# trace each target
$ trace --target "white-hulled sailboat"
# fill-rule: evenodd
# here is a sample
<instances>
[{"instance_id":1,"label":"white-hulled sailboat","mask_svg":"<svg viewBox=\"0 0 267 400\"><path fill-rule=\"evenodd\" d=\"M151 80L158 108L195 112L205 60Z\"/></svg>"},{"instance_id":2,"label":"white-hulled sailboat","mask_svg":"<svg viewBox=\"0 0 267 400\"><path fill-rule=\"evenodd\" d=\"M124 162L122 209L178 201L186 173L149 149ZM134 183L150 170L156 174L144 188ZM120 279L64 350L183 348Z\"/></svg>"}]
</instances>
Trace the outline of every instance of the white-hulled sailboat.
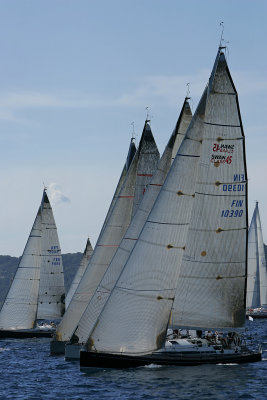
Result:
<instances>
[{"instance_id":1,"label":"white-hulled sailboat","mask_svg":"<svg viewBox=\"0 0 267 400\"><path fill-rule=\"evenodd\" d=\"M50 336L51 337L55 329L55 324L59 322L64 312L64 299L65 295L63 267L61 253L57 231L51 206L46 191L44 189L41 203L16 273L0 312L0 337L19 337L17 338Z\"/></svg>"},{"instance_id":2,"label":"white-hulled sailboat","mask_svg":"<svg viewBox=\"0 0 267 400\"><path fill-rule=\"evenodd\" d=\"M262 231L260 217L259 213L258 202L256 204L249 229L248 238L248 267L247 290L247 316L250 316L254 318L267 318L267 273L266 262Z\"/></svg>"},{"instance_id":3,"label":"white-hulled sailboat","mask_svg":"<svg viewBox=\"0 0 267 400\"><path fill-rule=\"evenodd\" d=\"M131 222L108 268L82 316L76 329L75 334L77 343L73 344L67 344L65 348L65 360L79 359L80 355L79 352L83 344L85 344L90 336L92 330L107 301L112 290L128 258L141 231L162 186L179 147L183 139L192 117L192 115L188 99L186 97L174 130L158 164L157 168L152 177L142 201Z\"/></svg>"},{"instance_id":4,"label":"white-hulled sailboat","mask_svg":"<svg viewBox=\"0 0 267 400\"><path fill-rule=\"evenodd\" d=\"M56 340L52 341L50 346L51 354L59 354L65 351L65 346L62 345L71 339L81 317L100 282L127 229L130 222L137 209L156 167L159 159L159 154L148 119L146 120L138 148L130 165L121 189L115 202L108 216L102 229L89 263L86 268L85 272L75 292L63 318L56 331Z\"/></svg>"},{"instance_id":5,"label":"white-hulled sailboat","mask_svg":"<svg viewBox=\"0 0 267 400\"><path fill-rule=\"evenodd\" d=\"M162 365L195 365L207 363L237 363L257 361L261 359L261 351L252 351L235 338L218 338L219 343L210 343L205 339L193 342L183 339L165 340L171 314L176 325L193 329L231 329L243 326L245 318L247 259L247 178L244 137L236 90L231 77L222 48L220 46L209 81L167 177L131 254L87 342L87 350L80 353L80 367L105 367L122 368L146 365L151 363Z\"/></svg>"}]
</instances>

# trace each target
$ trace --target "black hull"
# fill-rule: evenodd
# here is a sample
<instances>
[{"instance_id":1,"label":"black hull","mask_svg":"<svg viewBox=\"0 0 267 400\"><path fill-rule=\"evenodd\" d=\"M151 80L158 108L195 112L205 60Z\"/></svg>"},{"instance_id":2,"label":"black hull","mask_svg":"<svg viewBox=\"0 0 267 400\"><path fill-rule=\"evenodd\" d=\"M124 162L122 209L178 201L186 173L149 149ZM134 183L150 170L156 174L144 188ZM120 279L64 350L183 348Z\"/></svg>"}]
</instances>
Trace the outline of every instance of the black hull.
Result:
<instances>
[{"instance_id":1,"label":"black hull","mask_svg":"<svg viewBox=\"0 0 267 400\"><path fill-rule=\"evenodd\" d=\"M52 338L55 331L47 330L37 330L31 329L33 330L28 329L30 330L0 330L0 339L7 338L18 338L22 339L27 338L36 338L47 337Z\"/></svg>"},{"instance_id":2,"label":"black hull","mask_svg":"<svg viewBox=\"0 0 267 400\"><path fill-rule=\"evenodd\" d=\"M254 319L262 319L267 318L267 313L261 313L257 314L247 314L246 317L248 320L249 316L253 318Z\"/></svg>"},{"instance_id":3,"label":"black hull","mask_svg":"<svg viewBox=\"0 0 267 400\"><path fill-rule=\"evenodd\" d=\"M229 354L224 353L208 354L195 354L197 355L173 354L161 353L142 356L131 356L119 354L99 353L80 351L80 367L83 368L91 367L104 368L115 368L119 369L132 368L153 364L167 366L193 366L205 364L232 363L245 363L261 361L261 352L249 352Z\"/></svg>"}]
</instances>

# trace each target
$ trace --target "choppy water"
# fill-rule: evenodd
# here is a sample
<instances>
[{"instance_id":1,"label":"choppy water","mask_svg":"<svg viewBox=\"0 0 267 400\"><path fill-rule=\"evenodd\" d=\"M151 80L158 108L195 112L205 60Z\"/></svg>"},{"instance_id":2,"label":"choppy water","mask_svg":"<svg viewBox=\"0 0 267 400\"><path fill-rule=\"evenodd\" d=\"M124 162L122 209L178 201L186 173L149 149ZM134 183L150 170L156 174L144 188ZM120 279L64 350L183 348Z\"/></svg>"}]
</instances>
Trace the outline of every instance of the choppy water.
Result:
<instances>
[{"instance_id":1,"label":"choppy water","mask_svg":"<svg viewBox=\"0 0 267 400\"><path fill-rule=\"evenodd\" d=\"M191 367L148 367L126 370L96 370L86 373L80 371L79 362L65 362L63 357L53 357L49 355L49 339L29 339L21 340L13 339L0 341L0 363L1 367L0 382L0 399L25 399L29 400L50 399L78 400L90 399L94 400L111 399L139 399L150 400L173 399L177 400L192 399L202 400L241 399L267 399L267 319L249 323L249 330L259 342L264 344L263 362L239 365L210 365Z\"/></svg>"}]
</instances>

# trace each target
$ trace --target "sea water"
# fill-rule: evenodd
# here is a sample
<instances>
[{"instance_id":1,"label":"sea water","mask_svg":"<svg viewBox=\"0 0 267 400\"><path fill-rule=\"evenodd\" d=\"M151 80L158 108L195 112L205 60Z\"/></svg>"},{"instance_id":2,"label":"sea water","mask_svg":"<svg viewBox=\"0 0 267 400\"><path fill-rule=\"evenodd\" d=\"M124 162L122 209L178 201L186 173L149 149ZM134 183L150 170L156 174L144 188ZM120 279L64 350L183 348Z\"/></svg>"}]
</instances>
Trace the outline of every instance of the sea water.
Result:
<instances>
[{"instance_id":1,"label":"sea water","mask_svg":"<svg viewBox=\"0 0 267 400\"><path fill-rule=\"evenodd\" d=\"M82 400L86 399L99 400L107 399L150 400L172 399L179 400L188 399L192 400L251 399L267 399L267 319L261 320L247 321L247 334L252 336L254 341L263 343L263 361L249 364L209 365L190 367L172 367L150 366L127 370L103 369L93 369L86 372L80 371L79 362L66 362L63 357L50 356L49 349L49 339L44 338L36 339L18 339L0 340L0 400L11 399L41 400L46 399Z\"/></svg>"}]
</instances>

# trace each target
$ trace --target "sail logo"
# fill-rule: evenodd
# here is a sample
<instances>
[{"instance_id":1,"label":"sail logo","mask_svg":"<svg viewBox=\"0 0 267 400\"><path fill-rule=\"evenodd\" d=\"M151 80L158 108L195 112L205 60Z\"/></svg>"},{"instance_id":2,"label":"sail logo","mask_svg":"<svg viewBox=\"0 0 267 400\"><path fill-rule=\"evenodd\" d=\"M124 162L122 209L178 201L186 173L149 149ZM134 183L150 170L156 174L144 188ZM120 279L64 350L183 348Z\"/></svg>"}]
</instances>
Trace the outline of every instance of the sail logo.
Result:
<instances>
[{"instance_id":1,"label":"sail logo","mask_svg":"<svg viewBox=\"0 0 267 400\"><path fill-rule=\"evenodd\" d=\"M228 145L230 144L214 144L213 147L213 152L220 152L229 153L233 153L234 149L234 144Z\"/></svg>"},{"instance_id":2,"label":"sail logo","mask_svg":"<svg viewBox=\"0 0 267 400\"><path fill-rule=\"evenodd\" d=\"M58 257L54 257L52 261L52 265L57 266L59 266L61 263L61 259Z\"/></svg>"},{"instance_id":3,"label":"sail logo","mask_svg":"<svg viewBox=\"0 0 267 400\"><path fill-rule=\"evenodd\" d=\"M48 251L50 254L57 254L61 251L60 250L59 246L51 246L50 250L49 248Z\"/></svg>"},{"instance_id":4,"label":"sail logo","mask_svg":"<svg viewBox=\"0 0 267 400\"><path fill-rule=\"evenodd\" d=\"M214 143L213 146L212 151L217 154L212 154L211 156L211 160L210 160L215 166L219 166L221 164L231 164L232 162L232 155L227 155L233 153L234 149L234 144L218 144ZM224 153L225 154L220 154L220 153Z\"/></svg>"},{"instance_id":5,"label":"sail logo","mask_svg":"<svg viewBox=\"0 0 267 400\"><path fill-rule=\"evenodd\" d=\"M217 154L212 154L211 159L210 161L215 164L231 164L232 160L232 156L221 155Z\"/></svg>"}]
</instances>

